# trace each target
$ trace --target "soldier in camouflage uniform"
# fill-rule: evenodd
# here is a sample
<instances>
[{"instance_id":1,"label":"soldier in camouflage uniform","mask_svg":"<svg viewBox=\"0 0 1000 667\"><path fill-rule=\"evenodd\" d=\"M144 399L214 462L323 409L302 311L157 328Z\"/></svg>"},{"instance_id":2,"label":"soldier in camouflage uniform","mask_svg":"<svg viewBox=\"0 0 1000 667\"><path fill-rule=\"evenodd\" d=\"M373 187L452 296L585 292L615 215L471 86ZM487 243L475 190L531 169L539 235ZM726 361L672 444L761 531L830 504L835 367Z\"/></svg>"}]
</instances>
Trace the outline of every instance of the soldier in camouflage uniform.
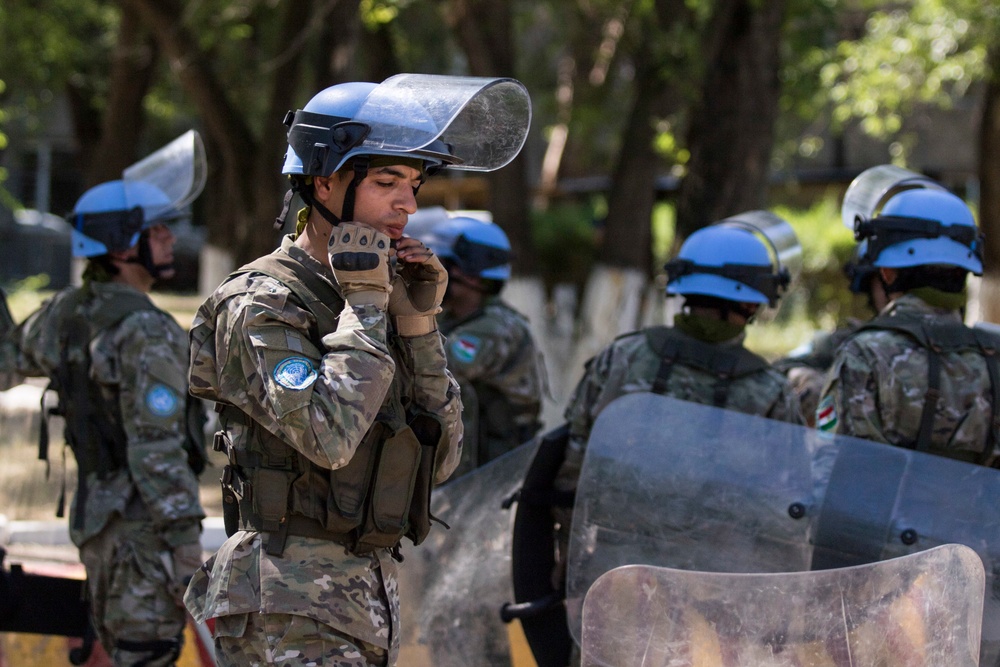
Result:
<instances>
[{"instance_id":1,"label":"soldier in camouflage uniform","mask_svg":"<svg viewBox=\"0 0 1000 667\"><path fill-rule=\"evenodd\" d=\"M460 389L446 367L444 344L435 322L448 279L440 260L419 241L402 235L410 214L416 212L416 194L429 169L484 167L460 142L439 140L407 146L407 125L427 116L427 106L391 84L396 77L380 84L354 83L335 85L315 95L305 108L287 115L289 145L283 170L306 205L298 214L295 233L284 238L279 249L234 272L199 309L191 333L191 392L217 402L222 424L215 446L230 457L222 478L228 540L190 583L185 603L198 621L212 620L219 665L395 665L399 649L400 603L395 565L403 536L418 545L430 531L430 487L446 480L460 461L462 431ZM427 80L438 90L447 76ZM376 110L362 121L358 115L365 108ZM411 82L420 75L398 75Z\"/></svg>"},{"instance_id":2,"label":"soldier in camouflage uniform","mask_svg":"<svg viewBox=\"0 0 1000 667\"><path fill-rule=\"evenodd\" d=\"M786 374L799 399L802 413L807 425L814 426L816 409L837 349L865 322L851 317L845 325L830 332L820 332L806 345L793 351L789 356L774 362L774 367ZM882 283L874 279L876 271L864 257L866 244L860 243L854 257L844 265L844 272L849 282L849 290L855 294L864 294L873 315L878 313L889 303Z\"/></svg>"},{"instance_id":3,"label":"soldier in camouflage uniform","mask_svg":"<svg viewBox=\"0 0 1000 667\"><path fill-rule=\"evenodd\" d=\"M156 280L172 276L174 236L163 220L176 214L165 195L154 186L139 182L112 181L92 188L78 200L73 215L75 256L89 258L82 286L63 289L4 337L0 358L12 364L3 370L22 376L50 377L66 422L66 439L75 454L79 475L70 515L70 534L86 570L90 609L99 640L117 666L174 664L181 651L186 615L182 599L189 578L202 563L200 541L202 513L196 476L204 467L203 436L204 412L200 402L188 398L186 374L188 363L187 334L169 314L155 307L147 295Z\"/></svg>"},{"instance_id":4,"label":"soldier in camouflage uniform","mask_svg":"<svg viewBox=\"0 0 1000 667\"><path fill-rule=\"evenodd\" d=\"M530 440L538 430L542 396L546 386L544 363L532 336L528 320L500 298L500 293L511 273L509 239L497 224L467 217L453 217L437 223L419 238L441 258L449 274L449 283L439 321L440 330L447 338L448 367L462 388L464 433L463 454L456 476L470 471Z\"/></svg>"},{"instance_id":5,"label":"soldier in camouflage uniform","mask_svg":"<svg viewBox=\"0 0 1000 667\"><path fill-rule=\"evenodd\" d=\"M817 411L816 424L823 431L849 435L991 466L997 461L998 396L1000 379L995 353L1000 341L985 331L962 324L967 273L982 274L981 239L971 212L961 199L942 189L925 187L890 193L878 214L856 221L856 235L868 242L867 256L891 300L876 318L859 329L839 350Z\"/></svg>"},{"instance_id":6,"label":"soldier in camouflage uniform","mask_svg":"<svg viewBox=\"0 0 1000 667\"><path fill-rule=\"evenodd\" d=\"M665 266L668 274L667 295L684 295L683 312L675 316L674 327L653 327L621 336L588 362L565 413L570 433L565 458L553 485L558 492L575 492L592 426L603 408L620 396L634 392L654 392L675 398L798 424L803 422L796 396L786 378L763 359L743 347L745 328L762 304L775 305L790 276L771 256L768 245L748 228L724 222L698 230L684 242L677 257ZM565 575L565 554L569 539L572 508L554 508L559 553L553 585L560 586Z\"/></svg>"}]
</instances>

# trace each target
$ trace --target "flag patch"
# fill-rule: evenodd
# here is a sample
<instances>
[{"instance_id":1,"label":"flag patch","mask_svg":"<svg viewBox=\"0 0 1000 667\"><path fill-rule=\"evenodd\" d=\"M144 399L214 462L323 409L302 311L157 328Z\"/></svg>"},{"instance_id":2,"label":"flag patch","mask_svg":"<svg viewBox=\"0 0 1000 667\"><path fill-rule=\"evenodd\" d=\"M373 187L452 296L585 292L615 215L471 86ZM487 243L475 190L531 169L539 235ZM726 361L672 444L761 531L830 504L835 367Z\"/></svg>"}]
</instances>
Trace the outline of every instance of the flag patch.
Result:
<instances>
[{"instance_id":1,"label":"flag patch","mask_svg":"<svg viewBox=\"0 0 1000 667\"><path fill-rule=\"evenodd\" d=\"M478 354L481 347L481 341L478 337L466 334L458 336L451 344L452 353L455 359L464 363L469 363L473 362Z\"/></svg>"},{"instance_id":2,"label":"flag patch","mask_svg":"<svg viewBox=\"0 0 1000 667\"><path fill-rule=\"evenodd\" d=\"M828 395L822 399L817 409L816 418L816 427L821 431L830 432L836 429L838 421L836 410L832 396Z\"/></svg>"}]
</instances>

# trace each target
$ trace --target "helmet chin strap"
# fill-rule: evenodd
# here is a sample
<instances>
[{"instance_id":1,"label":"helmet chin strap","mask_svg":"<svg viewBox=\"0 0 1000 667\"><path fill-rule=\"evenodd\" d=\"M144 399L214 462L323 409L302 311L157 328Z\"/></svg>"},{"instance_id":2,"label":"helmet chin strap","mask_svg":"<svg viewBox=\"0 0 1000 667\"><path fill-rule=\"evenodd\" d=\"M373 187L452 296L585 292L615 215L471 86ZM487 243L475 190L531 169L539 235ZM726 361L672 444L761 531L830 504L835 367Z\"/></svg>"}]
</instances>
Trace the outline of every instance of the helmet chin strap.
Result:
<instances>
[{"instance_id":1,"label":"helmet chin strap","mask_svg":"<svg viewBox=\"0 0 1000 667\"><path fill-rule=\"evenodd\" d=\"M144 231L140 236L138 244L138 255L135 257L130 257L124 260L125 263L139 264L147 271L154 280L159 279L167 272L174 268L174 262L158 264L154 264L148 233Z\"/></svg>"},{"instance_id":2,"label":"helmet chin strap","mask_svg":"<svg viewBox=\"0 0 1000 667\"><path fill-rule=\"evenodd\" d=\"M288 213L293 195L298 194L306 205L318 211L322 217L334 227L345 221L353 221L355 200L357 187L368 176L369 162L367 156L361 156L354 159L353 164L353 177L345 192L341 217L335 214L313 196L313 187L311 182L307 182L305 178L290 178L291 187L285 196L282 210L274 223L274 228L279 231L283 226Z\"/></svg>"}]
</instances>

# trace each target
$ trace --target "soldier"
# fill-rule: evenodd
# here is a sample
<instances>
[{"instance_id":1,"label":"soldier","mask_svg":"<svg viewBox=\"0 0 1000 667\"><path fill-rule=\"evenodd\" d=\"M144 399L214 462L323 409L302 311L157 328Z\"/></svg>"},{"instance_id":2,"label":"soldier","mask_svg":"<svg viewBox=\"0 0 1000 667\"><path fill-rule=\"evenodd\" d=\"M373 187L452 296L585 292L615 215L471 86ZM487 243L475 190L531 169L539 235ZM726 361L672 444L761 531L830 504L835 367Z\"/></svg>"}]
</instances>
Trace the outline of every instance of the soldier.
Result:
<instances>
[{"instance_id":1,"label":"soldier","mask_svg":"<svg viewBox=\"0 0 1000 667\"><path fill-rule=\"evenodd\" d=\"M785 373L799 398L802 413L807 425L811 427L815 426L815 412L837 349L865 322L851 317L845 325L830 332L819 332L807 345L792 351L789 356L774 363L774 367ZM844 265L843 270L849 282L849 288L852 293L865 295L873 316L879 313L889 303L882 283L874 279L876 271L865 258L866 242L861 242L857 247L854 257Z\"/></svg>"},{"instance_id":2,"label":"soldier","mask_svg":"<svg viewBox=\"0 0 1000 667\"><path fill-rule=\"evenodd\" d=\"M794 240L794 234L786 222L768 214L757 212L733 217L694 232L683 244L676 258L665 266L668 276L667 295L683 295L683 312L675 316L673 327L653 327L621 336L589 362L565 412L570 432L565 458L553 484L557 492L575 491L592 425L604 407L627 392L649 392L797 424L803 423L797 399L786 378L762 358L743 347L745 328L763 304L774 307L791 278L767 235L762 241L761 228L742 222L739 218L767 220ZM554 583L558 588L565 575L565 557L572 508L554 508L559 554Z\"/></svg>"},{"instance_id":3,"label":"soldier","mask_svg":"<svg viewBox=\"0 0 1000 667\"><path fill-rule=\"evenodd\" d=\"M230 457L222 478L228 540L191 582L185 602L198 620L212 619L219 665L395 665L398 655L400 618L396 569L402 536L419 545L430 529L429 499L432 485L445 481L460 461L462 431L460 389L449 372L436 320L448 278L440 260L418 240L402 235L409 218L417 209L416 194L428 173L441 168L495 169L513 159L523 143L530 111L524 87L513 81L403 74L379 84L358 82L331 86L285 117L289 143L283 171L306 206L298 213L295 233L285 237L277 250L235 271L198 310L191 334L191 392L216 402L222 426L214 445ZM478 131L448 133L459 108L463 127ZM479 141L498 150L476 151ZM468 104L480 95L484 104Z\"/></svg>"},{"instance_id":4,"label":"soldier","mask_svg":"<svg viewBox=\"0 0 1000 667\"><path fill-rule=\"evenodd\" d=\"M179 214L176 203L154 184L120 179L91 188L77 201L72 215L74 256L87 258L82 287L69 287L57 293L4 338L0 359L11 360L18 376L47 376L59 399L58 411L65 419L67 443L75 455L79 480L70 513L70 535L85 567L92 620L100 641L116 665L173 665L180 654L186 617L182 599L189 578L202 563L200 542L202 512L196 475L204 468L204 412L200 402L189 397L186 376L188 364L187 335L170 314L158 309L147 296L156 281L174 276L173 255L175 236L165 223ZM42 456L47 452L47 432L43 422ZM56 515L62 516L63 497Z\"/></svg>"},{"instance_id":5,"label":"soldier","mask_svg":"<svg viewBox=\"0 0 1000 667\"><path fill-rule=\"evenodd\" d=\"M997 338L982 330L963 325L967 273L982 274L982 240L971 211L961 199L933 183L894 192L889 188L881 207L872 206L874 213L859 212L855 224L857 238L868 242L866 255L891 301L878 317L861 327L839 350L817 412L817 427L824 431L849 435L992 466L997 458L998 401Z\"/></svg>"},{"instance_id":6,"label":"soldier","mask_svg":"<svg viewBox=\"0 0 1000 667\"><path fill-rule=\"evenodd\" d=\"M539 415L546 377L542 358L531 334L528 320L500 298L500 293L511 274L509 239L497 224L468 217L454 217L439 222L420 239L440 257L449 274L449 281L439 322L440 330L447 338L448 367L461 385L464 429L463 456L456 475L470 471L530 440L540 427Z\"/></svg>"}]
</instances>

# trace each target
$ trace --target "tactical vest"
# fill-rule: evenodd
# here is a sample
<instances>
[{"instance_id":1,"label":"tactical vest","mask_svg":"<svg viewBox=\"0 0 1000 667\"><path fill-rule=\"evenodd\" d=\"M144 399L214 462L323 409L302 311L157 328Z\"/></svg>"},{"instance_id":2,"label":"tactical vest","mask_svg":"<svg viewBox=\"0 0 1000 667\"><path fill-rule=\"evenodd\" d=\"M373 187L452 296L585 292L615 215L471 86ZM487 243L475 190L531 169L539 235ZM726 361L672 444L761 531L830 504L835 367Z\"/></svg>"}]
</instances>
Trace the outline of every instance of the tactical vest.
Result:
<instances>
[{"instance_id":1,"label":"tactical vest","mask_svg":"<svg viewBox=\"0 0 1000 667\"><path fill-rule=\"evenodd\" d=\"M148 298L137 292L122 292L105 301L100 308L90 308L86 314L82 311L85 304L96 297L93 290L86 286L70 292L59 304L60 311L55 318L59 325L60 362L46 389L56 391L58 402L55 407L46 409L43 395L39 442L39 458L48 462L48 415L59 415L65 418L64 437L77 462L78 482L76 494L77 510L74 527L83 528L88 491L88 477L93 473L102 481L127 466L127 451L128 439L123 426L120 406L116 396L111 400L104 400L100 386L90 378L90 344L98 334L118 324L128 315L143 310L159 310ZM188 395L186 399L185 438L183 444L190 465L195 474L200 474L205 467L204 414L200 402ZM65 514L65 483L55 512L60 518Z\"/></svg>"},{"instance_id":2,"label":"tactical vest","mask_svg":"<svg viewBox=\"0 0 1000 667\"><path fill-rule=\"evenodd\" d=\"M993 451L996 440L996 433L1000 426L1000 367L997 360L997 351L1000 346L1000 339L990 332L966 326L959 322L941 322L929 323L919 316L898 313L891 315L880 315L860 327L857 331L888 330L903 334L920 344L928 354L928 383L916 441L900 445L908 448L983 465L993 465ZM933 422L940 396L941 357L947 353L958 353L967 351L977 351L984 359L990 379L992 414L986 443L982 452L977 453L952 450L943 450L932 445Z\"/></svg>"},{"instance_id":3,"label":"tactical vest","mask_svg":"<svg viewBox=\"0 0 1000 667\"><path fill-rule=\"evenodd\" d=\"M727 346L706 343L682 334L670 327L662 326L647 328L644 333L651 348L661 359L651 390L654 394L665 394L670 376L677 362L716 376L716 381L713 387L713 405L723 408L727 405L730 385L736 379L757 373L769 368L768 361L741 346Z\"/></svg>"},{"instance_id":4,"label":"tactical vest","mask_svg":"<svg viewBox=\"0 0 1000 667\"><path fill-rule=\"evenodd\" d=\"M436 420L419 416L405 423L374 422L346 466L331 470L318 466L235 406L219 404L223 429L216 434L214 448L228 453L229 460L222 477L224 519L228 536L241 529L267 534L266 549L270 555L281 556L288 535L330 540L359 556L379 548L392 549L394 557L401 560L398 548L402 537L406 536L415 544L420 544L430 530L430 495L434 477L434 461L441 430ZM282 251L263 256L231 274L261 273L280 281L315 318L308 337L321 350L323 334L335 331L344 300L329 283ZM242 291L243 287L230 280L222 287L217 304ZM232 421L244 425L246 436L233 440L228 427Z\"/></svg>"}]
</instances>

